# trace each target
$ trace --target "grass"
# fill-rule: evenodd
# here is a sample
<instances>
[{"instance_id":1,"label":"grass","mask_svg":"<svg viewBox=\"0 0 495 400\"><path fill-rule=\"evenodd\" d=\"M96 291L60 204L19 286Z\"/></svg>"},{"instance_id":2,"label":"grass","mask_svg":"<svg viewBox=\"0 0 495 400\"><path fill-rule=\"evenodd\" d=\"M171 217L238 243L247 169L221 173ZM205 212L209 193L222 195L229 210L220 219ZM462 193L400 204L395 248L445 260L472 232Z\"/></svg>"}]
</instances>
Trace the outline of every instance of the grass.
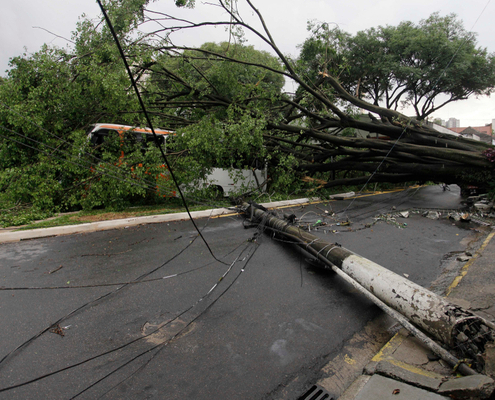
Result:
<instances>
[{"instance_id":1,"label":"grass","mask_svg":"<svg viewBox=\"0 0 495 400\"><path fill-rule=\"evenodd\" d=\"M172 199L163 204L148 206L131 207L117 211L104 209L87 211L83 210L69 213L64 213L41 221L37 221L14 228L17 230L25 230L72 225L102 221L137 217L185 212L185 208L179 199ZM259 203L295 199L305 197L317 197L324 199L333 194L353 191L357 193L362 188L354 187L341 187L322 191L307 191L300 193L295 193L288 195L273 194L271 195L265 194L253 200ZM203 204L188 203L189 211L199 211L214 208L227 207L232 206L228 199L218 199L216 200L205 200ZM376 187L370 191L379 190L389 190L400 185L380 185L380 187Z\"/></svg>"},{"instance_id":2,"label":"grass","mask_svg":"<svg viewBox=\"0 0 495 400\"><path fill-rule=\"evenodd\" d=\"M185 208L178 204L131 207L123 210L115 211L102 210L80 211L61 214L55 217L40 221L36 221L19 227L15 230L25 230L72 225L117 219L121 219L145 216L167 214L185 212ZM212 205L188 205L189 211L197 211L211 209ZM227 201L220 201L214 208L229 206Z\"/></svg>"}]
</instances>

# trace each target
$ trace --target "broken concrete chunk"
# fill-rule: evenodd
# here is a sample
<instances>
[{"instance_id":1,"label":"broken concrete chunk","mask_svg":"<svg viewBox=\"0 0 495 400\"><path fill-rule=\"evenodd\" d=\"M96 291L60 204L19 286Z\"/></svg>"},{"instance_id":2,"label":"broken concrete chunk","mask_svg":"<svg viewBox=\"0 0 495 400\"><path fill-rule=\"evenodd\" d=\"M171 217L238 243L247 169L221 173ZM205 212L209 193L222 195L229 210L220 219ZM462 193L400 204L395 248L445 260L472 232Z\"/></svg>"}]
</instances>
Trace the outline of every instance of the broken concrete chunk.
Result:
<instances>
[{"instance_id":1,"label":"broken concrete chunk","mask_svg":"<svg viewBox=\"0 0 495 400\"><path fill-rule=\"evenodd\" d=\"M466 255L461 255L457 257L457 261L464 262L466 262L470 260L470 257Z\"/></svg>"},{"instance_id":2,"label":"broken concrete chunk","mask_svg":"<svg viewBox=\"0 0 495 400\"><path fill-rule=\"evenodd\" d=\"M489 212L493 207L493 203L485 203L479 202L474 204L474 208L479 211L485 212Z\"/></svg>"},{"instance_id":3,"label":"broken concrete chunk","mask_svg":"<svg viewBox=\"0 0 495 400\"><path fill-rule=\"evenodd\" d=\"M469 399L473 397L478 398L489 398L495 389L495 381L489 377L484 375L472 375L459 378L451 379L441 384L438 393L455 397L457 399Z\"/></svg>"},{"instance_id":4,"label":"broken concrete chunk","mask_svg":"<svg viewBox=\"0 0 495 400\"><path fill-rule=\"evenodd\" d=\"M406 369L398 367L394 364L385 360L377 362L374 373L391 378L395 380L401 381L423 389L434 391L438 390L442 383L441 376L433 373L424 373L420 374Z\"/></svg>"},{"instance_id":5,"label":"broken concrete chunk","mask_svg":"<svg viewBox=\"0 0 495 400\"><path fill-rule=\"evenodd\" d=\"M457 222L461 220L461 216L459 214L455 213L456 214L449 214L449 219L451 219Z\"/></svg>"},{"instance_id":6,"label":"broken concrete chunk","mask_svg":"<svg viewBox=\"0 0 495 400\"><path fill-rule=\"evenodd\" d=\"M435 211L429 211L424 214L425 217L434 220L436 220L440 218L440 213L439 213Z\"/></svg>"},{"instance_id":7,"label":"broken concrete chunk","mask_svg":"<svg viewBox=\"0 0 495 400\"><path fill-rule=\"evenodd\" d=\"M485 351L483 355L484 361L484 373L489 376L493 378L495 378L495 343L487 343L485 346Z\"/></svg>"}]
</instances>

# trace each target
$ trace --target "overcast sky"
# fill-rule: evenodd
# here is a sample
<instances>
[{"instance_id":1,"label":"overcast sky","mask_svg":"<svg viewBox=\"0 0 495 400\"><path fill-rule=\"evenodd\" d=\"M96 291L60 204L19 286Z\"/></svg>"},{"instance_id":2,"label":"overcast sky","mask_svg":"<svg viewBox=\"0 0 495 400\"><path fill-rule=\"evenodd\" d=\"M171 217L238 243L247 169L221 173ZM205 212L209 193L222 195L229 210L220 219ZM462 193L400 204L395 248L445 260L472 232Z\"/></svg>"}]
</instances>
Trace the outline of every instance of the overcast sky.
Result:
<instances>
[{"instance_id":1,"label":"overcast sky","mask_svg":"<svg viewBox=\"0 0 495 400\"><path fill-rule=\"evenodd\" d=\"M256 7L260 10L277 44L284 53L296 56L298 52L296 46L302 43L307 36L306 26L309 19L335 23L342 29L350 33L381 25L396 25L402 21L408 20L416 23L438 11L443 16L455 12L463 21L466 29L477 33L478 46L486 47L490 53L495 53L495 0L377 0L373 1L365 0L252 0ZM26 47L28 54L37 51L44 42L61 47L70 44L56 35L70 39L79 17L84 13L93 19L99 15L99 9L95 0L16 0L2 3L0 17L0 74L5 77L9 59L22 54ZM490 98L485 97L451 104L438 111L435 117L446 119L453 117L460 119L462 126L474 126L485 125L495 118L495 94ZM185 18L197 21L214 13L216 9L196 0L197 5L195 9L185 9L177 10L173 0L158 0L150 4L150 8L173 14L179 13ZM207 41L224 41L224 28L216 28L199 35L195 34L188 37L175 38L189 44L201 44ZM260 40L254 40L249 43L260 49L266 49ZM247 13L246 18L253 17L252 13Z\"/></svg>"}]
</instances>

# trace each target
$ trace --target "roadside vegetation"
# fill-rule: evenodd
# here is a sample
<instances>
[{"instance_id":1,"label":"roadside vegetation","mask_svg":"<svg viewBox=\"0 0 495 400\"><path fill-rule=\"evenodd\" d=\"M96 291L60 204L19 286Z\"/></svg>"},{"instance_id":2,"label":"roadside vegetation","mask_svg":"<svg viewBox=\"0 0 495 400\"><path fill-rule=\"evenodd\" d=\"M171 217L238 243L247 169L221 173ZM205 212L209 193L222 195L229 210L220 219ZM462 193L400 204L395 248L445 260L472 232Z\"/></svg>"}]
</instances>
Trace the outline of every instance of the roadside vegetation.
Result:
<instances>
[{"instance_id":1,"label":"roadside vegetation","mask_svg":"<svg viewBox=\"0 0 495 400\"><path fill-rule=\"evenodd\" d=\"M102 209L84 210L62 213L54 213L47 217L42 215L37 221L33 213L29 214L30 219L24 224L20 223L16 224L8 223L4 223L3 227L7 227L18 230L27 230L80 224L104 221L139 217L146 216L178 213L182 213L186 211L182 201L178 199L171 199L160 204L145 206L132 206L117 210ZM354 192L363 194L389 191L394 190L400 190L408 187L407 183L403 184L373 184L370 190L363 191L361 187L342 187L311 191L305 190L297 193L278 195L274 193L271 194L265 193L250 198L257 203L266 203L278 201L297 199L304 197L317 201L329 201L330 197L335 194ZM203 205L196 201L189 202L188 207L190 211L200 211L215 208L232 208L233 199L229 198L220 198L210 199L205 202L205 195L201 195ZM414 185L413 181L409 184Z\"/></svg>"},{"instance_id":2,"label":"roadside vegetation","mask_svg":"<svg viewBox=\"0 0 495 400\"><path fill-rule=\"evenodd\" d=\"M160 18L146 10L147 0L106 0L105 5L154 126L174 132L173 144L165 148L179 185L193 184L207 175L219 163L233 170L246 167L245 159L258 159L269 165L267 192L278 199L293 196L326 196L329 191L340 192L351 186L400 184L431 181L490 187L493 181L493 147L483 143L436 133L425 122L428 116L450 102L492 93L495 86L495 56L477 45L475 35L466 31L457 16L434 14L417 25L406 21L395 27L379 27L351 35L322 21L308 24L308 38L300 44L300 54L292 58L281 53L268 31L257 31L236 12L235 1L217 4L228 18L217 25L227 27L225 43L207 42L194 49L173 41L173 36L184 29L200 29L207 21L190 22L169 17L152 36L142 32L140 24ZM157 179L164 174L163 161L157 147L115 140L97 148L87 141L87 129L99 121L146 127L145 117L131 86L109 28L103 23L82 18L73 32L72 43L64 49L46 45L35 53L12 58L7 75L0 79L0 222L2 226L22 225L66 212L81 211L79 218L96 218L98 214L140 208L157 212L180 209L172 179ZM226 203L215 194L202 190L186 194L193 201L209 206ZM271 52L257 50L247 42L248 34L255 34L271 47ZM416 118L409 118L398 111L405 103L416 110ZM297 93L283 92L286 81L295 82ZM192 1L176 1L177 6L195 7ZM261 18L253 6L252 16ZM62 224L76 217L65 216Z\"/></svg>"}]
</instances>

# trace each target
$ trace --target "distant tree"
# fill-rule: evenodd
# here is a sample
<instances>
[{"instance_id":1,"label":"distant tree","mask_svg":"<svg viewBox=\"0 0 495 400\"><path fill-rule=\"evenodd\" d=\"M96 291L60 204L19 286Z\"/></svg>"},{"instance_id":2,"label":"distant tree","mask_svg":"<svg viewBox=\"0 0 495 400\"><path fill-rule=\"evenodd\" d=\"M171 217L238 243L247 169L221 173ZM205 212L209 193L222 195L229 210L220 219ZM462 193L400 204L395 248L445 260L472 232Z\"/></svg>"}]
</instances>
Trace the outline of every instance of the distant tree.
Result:
<instances>
[{"instance_id":1,"label":"distant tree","mask_svg":"<svg viewBox=\"0 0 495 400\"><path fill-rule=\"evenodd\" d=\"M453 14L443 17L434 12L428 19L420 21L418 25L411 22L402 22L397 27L389 26L374 28L358 32L354 37L324 23L312 26L312 36L302 45L301 60L307 60L310 46L312 50L318 47L319 62L312 67L314 71L322 70L330 66L344 88L359 97L369 99L374 105L382 105L386 108L397 110L406 105L413 106L417 119L424 119L450 102L467 99L471 95L487 95L493 92L495 87L495 57L485 49L477 47L475 34L466 31L461 21ZM308 64L316 64L313 59Z\"/></svg>"}]
</instances>

